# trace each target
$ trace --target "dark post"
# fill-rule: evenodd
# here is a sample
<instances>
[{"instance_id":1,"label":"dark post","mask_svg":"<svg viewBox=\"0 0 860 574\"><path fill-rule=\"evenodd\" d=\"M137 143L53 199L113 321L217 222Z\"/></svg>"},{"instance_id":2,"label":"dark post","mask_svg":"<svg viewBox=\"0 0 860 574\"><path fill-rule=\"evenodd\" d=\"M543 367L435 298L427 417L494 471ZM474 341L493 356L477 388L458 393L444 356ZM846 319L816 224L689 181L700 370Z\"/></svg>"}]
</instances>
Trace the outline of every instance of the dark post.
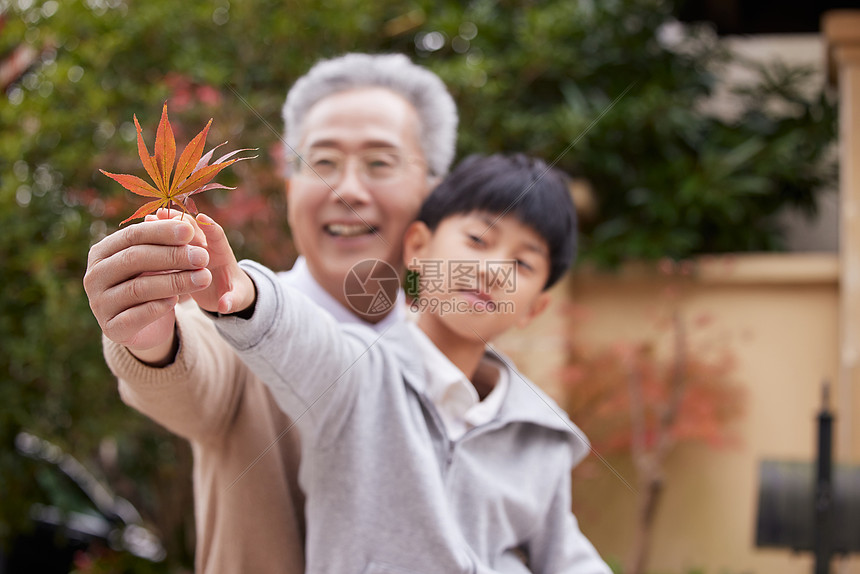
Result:
<instances>
[{"instance_id":1,"label":"dark post","mask_svg":"<svg viewBox=\"0 0 860 574\"><path fill-rule=\"evenodd\" d=\"M833 552L833 537L834 533L832 525L833 496L832 487L832 429L833 417L830 409L829 382L824 382L822 390L822 408L818 416L818 453L815 498L814 519L814 538L815 574L829 574L831 557Z\"/></svg>"}]
</instances>

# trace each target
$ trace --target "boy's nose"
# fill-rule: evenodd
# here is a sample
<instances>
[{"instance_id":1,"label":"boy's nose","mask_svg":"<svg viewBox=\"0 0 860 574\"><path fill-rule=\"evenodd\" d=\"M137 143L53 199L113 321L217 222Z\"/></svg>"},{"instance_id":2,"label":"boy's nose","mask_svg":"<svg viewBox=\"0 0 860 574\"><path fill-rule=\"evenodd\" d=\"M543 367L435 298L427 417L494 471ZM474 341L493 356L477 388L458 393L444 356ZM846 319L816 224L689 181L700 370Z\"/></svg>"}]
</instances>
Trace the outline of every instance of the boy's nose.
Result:
<instances>
[{"instance_id":1,"label":"boy's nose","mask_svg":"<svg viewBox=\"0 0 860 574\"><path fill-rule=\"evenodd\" d=\"M478 285L481 290L488 293L492 291L495 287L493 278L487 271L488 261L494 260L490 258L480 261L477 267L477 273Z\"/></svg>"},{"instance_id":2,"label":"boy's nose","mask_svg":"<svg viewBox=\"0 0 860 574\"><path fill-rule=\"evenodd\" d=\"M485 260L481 262L478 268L478 273L479 285L484 288L487 292L492 292L493 290L507 287L515 270L516 263L511 257L510 252L500 249Z\"/></svg>"}]
</instances>

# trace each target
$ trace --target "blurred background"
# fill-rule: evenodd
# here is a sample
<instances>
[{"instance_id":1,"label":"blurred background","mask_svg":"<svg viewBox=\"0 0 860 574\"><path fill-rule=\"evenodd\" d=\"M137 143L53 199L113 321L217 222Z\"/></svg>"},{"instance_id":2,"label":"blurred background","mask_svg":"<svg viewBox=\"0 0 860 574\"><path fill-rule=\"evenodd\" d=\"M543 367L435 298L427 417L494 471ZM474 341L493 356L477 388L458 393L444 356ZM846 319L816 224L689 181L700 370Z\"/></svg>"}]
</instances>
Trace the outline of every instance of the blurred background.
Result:
<instances>
[{"instance_id":1,"label":"blurred background","mask_svg":"<svg viewBox=\"0 0 860 574\"><path fill-rule=\"evenodd\" d=\"M766 459L813 460L821 381L833 379L837 424L856 413L840 361L845 266L839 264L838 77L820 21L824 11L844 4L637 0L575 1L388 1L279 2L272 0L0 0L0 505L0 572L191 572L194 541L189 447L120 402L81 283L89 246L111 232L141 203L96 170L141 174L132 116L137 115L150 146L165 101L180 148L214 117L207 147L229 139L230 149L260 148L260 158L234 165L217 179L237 190L209 192L197 205L227 228L239 254L285 270L295 258L284 206L280 110L288 88L318 59L351 51L402 52L441 75L456 99L461 117L457 157L476 152L520 151L544 157L568 173L581 222L581 253L576 271L555 291L556 307L530 329L499 344L568 409L599 452L576 470L573 496L582 528L618 571L678 573L808 572L811 555L755 545L759 463ZM849 431L837 431L837 459L849 462L858 453ZM851 560L840 561L842 572L860 572Z\"/></svg>"}]
</instances>

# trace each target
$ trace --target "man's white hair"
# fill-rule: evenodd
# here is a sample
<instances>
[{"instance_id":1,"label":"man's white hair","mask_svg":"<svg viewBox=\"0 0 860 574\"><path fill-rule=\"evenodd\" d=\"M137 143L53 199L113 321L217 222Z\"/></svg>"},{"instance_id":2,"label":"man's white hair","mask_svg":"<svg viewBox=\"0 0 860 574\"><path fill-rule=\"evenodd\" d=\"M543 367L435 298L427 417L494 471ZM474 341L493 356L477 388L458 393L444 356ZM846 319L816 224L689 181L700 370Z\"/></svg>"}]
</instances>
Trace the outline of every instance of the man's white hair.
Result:
<instances>
[{"instance_id":1,"label":"man's white hair","mask_svg":"<svg viewBox=\"0 0 860 574\"><path fill-rule=\"evenodd\" d=\"M434 73L411 62L404 54L386 54L376 55L357 53L350 53L333 59L320 61L296 82L288 94L282 111L285 127L285 140L291 149L287 149L288 157L292 155L303 135L303 121L311 107L326 97L352 89L377 87L386 88L404 97L416 109L420 122L419 139L431 176L442 176L447 173L455 153L458 118L454 101L441 79Z\"/></svg>"}]
</instances>

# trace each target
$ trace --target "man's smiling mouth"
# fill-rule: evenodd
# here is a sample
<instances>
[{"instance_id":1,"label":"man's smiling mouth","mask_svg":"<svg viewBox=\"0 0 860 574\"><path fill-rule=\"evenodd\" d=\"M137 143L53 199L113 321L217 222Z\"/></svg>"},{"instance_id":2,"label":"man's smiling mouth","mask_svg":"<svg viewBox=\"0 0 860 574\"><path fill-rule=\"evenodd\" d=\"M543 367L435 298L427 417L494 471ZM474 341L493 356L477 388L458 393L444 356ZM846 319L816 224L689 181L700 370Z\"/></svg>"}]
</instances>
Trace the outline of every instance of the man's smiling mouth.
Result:
<instances>
[{"instance_id":1,"label":"man's smiling mouth","mask_svg":"<svg viewBox=\"0 0 860 574\"><path fill-rule=\"evenodd\" d=\"M365 223L332 223L324 226L325 232L332 236L339 237L355 237L363 235L375 233L378 229Z\"/></svg>"}]
</instances>

